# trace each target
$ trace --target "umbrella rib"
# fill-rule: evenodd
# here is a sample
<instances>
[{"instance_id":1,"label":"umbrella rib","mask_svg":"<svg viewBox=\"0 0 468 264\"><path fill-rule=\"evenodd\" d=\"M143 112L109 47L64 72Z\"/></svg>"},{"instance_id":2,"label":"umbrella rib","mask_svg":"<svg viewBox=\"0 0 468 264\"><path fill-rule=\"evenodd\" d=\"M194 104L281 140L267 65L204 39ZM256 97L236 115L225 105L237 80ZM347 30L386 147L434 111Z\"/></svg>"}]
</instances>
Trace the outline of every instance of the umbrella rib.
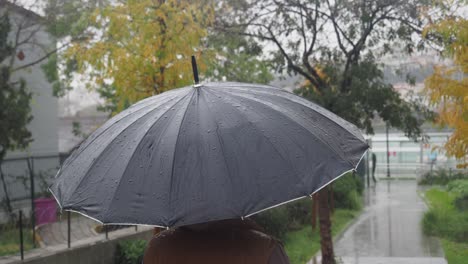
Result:
<instances>
[{"instance_id":1,"label":"umbrella rib","mask_svg":"<svg viewBox=\"0 0 468 264\"><path fill-rule=\"evenodd\" d=\"M273 148L278 154L281 158L282 159L288 164L290 164L290 166L295 173L294 175L300 175L299 173L293 165L292 167L291 161L285 157L282 153L268 137L262 132L261 133L261 129L259 129L261 134L270 144ZM300 177L295 177L301 182L304 187L305 185L303 179ZM259 128L254 125L257 129Z\"/></svg>"},{"instance_id":2,"label":"umbrella rib","mask_svg":"<svg viewBox=\"0 0 468 264\"><path fill-rule=\"evenodd\" d=\"M116 188L112 197L112 199L109 203L109 206L107 206L106 215L111 206L115 199L116 195L115 195L120 186L123 181L121 180ZM184 96L175 102L172 106L174 106L176 105L186 98L189 94L188 92L188 94ZM157 120L144 134L142 138L144 138L146 135L157 122ZM137 146L130 156L130 157L128 161L129 163L130 161L133 156L139 145L139 143ZM168 111L169 112L172 107L169 107L168 109L161 114L161 117L165 115ZM122 177L124 175L127 170L128 167L126 165L124 172L122 173Z\"/></svg>"},{"instance_id":3,"label":"umbrella rib","mask_svg":"<svg viewBox=\"0 0 468 264\"><path fill-rule=\"evenodd\" d=\"M169 207L171 207L172 199L172 190L173 180L175 167L175 163L177 148L177 144L178 146L180 132L182 125L184 122L186 115L187 112L190 105L190 103L193 99L195 93L196 95L197 91L197 90L193 89L192 94L185 110L182 118L180 124L177 134L176 141L174 145L174 151L172 164L170 181L169 186L169 200L168 198L169 203Z\"/></svg>"},{"instance_id":4,"label":"umbrella rib","mask_svg":"<svg viewBox=\"0 0 468 264\"><path fill-rule=\"evenodd\" d=\"M212 115L212 117L216 125L216 134L221 151L222 156L224 161L226 170L228 174L229 179L231 182L232 183L233 178L231 174L231 172L229 168L228 163L226 159L225 152L225 147L218 132L219 128L218 120L217 120L215 115ZM209 106L209 104L207 104L206 107L212 112ZM209 92L209 89L205 90Z\"/></svg>"},{"instance_id":5,"label":"umbrella rib","mask_svg":"<svg viewBox=\"0 0 468 264\"><path fill-rule=\"evenodd\" d=\"M275 96L289 100L289 101L301 106L301 107L305 107L313 111L329 120L331 122L335 123L342 128L348 133L362 142L366 143L360 139L354 134L347 129L350 129L345 127L338 122L337 122L330 117L330 115L334 115L337 118L342 120L347 123L352 124L339 116L322 107L311 101L307 100L292 93L286 90L270 86L270 87L280 91L278 92L282 93ZM250 93L249 89L243 89L244 87L229 86L235 90L239 90L240 92L244 92L253 95L257 95L254 93ZM272 94L259 89L255 89L264 95L272 96ZM317 110L316 108L322 109L326 112L323 113ZM303 102L298 101L299 97ZM288 97L283 96L284 93ZM354 124L353 126L358 129Z\"/></svg>"},{"instance_id":6,"label":"umbrella rib","mask_svg":"<svg viewBox=\"0 0 468 264\"><path fill-rule=\"evenodd\" d=\"M76 149L76 155L73 151L72 157L74 156L76 157L84 151L84 149L91 144L104 133L109 130L112 126L116 124L118 122L114 122L111 124L102 131L92 139L91 138L90 142L86 142L87 140L83 142L83 146L84 148L80 150L80 148ZM123 118L130 116L135 113L145 109L148 107L152 106L152 104L148 103L135 110L134 112L128 113L127 113L121 117L119 117L119 115L114 116L115 120L119 122L121 122ZM135 107L141 103L137 103L131 107ZM147 102L148 102L152 101L149 99L155 99L153 98L148 98ZM68 163L68 158L67 160L67 164L73 160L71 160ZM110 123L112 119L108 121ZM86 145L85 147L84 145L85 143ZM175 96L173 99L176 98ZM152 109L150 112L153 111Z\"/></svg>"},{"instance_id":7,"label":"umbrella rib","mask_svg":"<svg viewBox=\"0 0 468 264\"><path fill-rule=\"evenodd\" d=\"M246 97L241 94L237 93L233 93L228 91L228 93L229 93L233 96L239 97L244 99L256 102L265 106L271 109L290 120L294 123L298 124L301 127L311 135L319 140L330 149L339 157L352 166L350 167L354 167L354 166L351 161L347 159L341 155L327 142L326 142L321 138L315 135L300 123L295 121L294 119L284 113L277 110L271 106L261 101L247 97Z\"/></svg>"},{"instance_id":8,"label":"umbrella rib","mask_svg":"<svg viewBox=\"0 0 468 264\"><path fill-rule=\"evenodd\" d=\"M251 216L262 212L285 204L302 199L308 197L310 197L322 189L326 186L337 180L351 171L356 170L357 166L357 164L354 168L347 170L346 170L337 176L335 177L319 188L306 196L302 196L283 202L274 205L260 210L245 216L243 217L249 217ZM366 150L361 157L358 163L359 164L363 157L364 157L368 150Z\"/></svg>"},{"instance_id":9,"label":"umbrella rib","mask_svg":"<svg viewBox=\"0 0 468 264\"><path fill-rule=\"evenodd\" d=\"M106 151L113 142L125 131L132 125L143 117L144 117L152 113L159 108L156 108L149 111L139 118L137 119L126 127L113 138L110 143L106 145L102 151L101 151L99 155L100 155ZM90 168L92 168L97 161L98 160L98 156L94 161L93 160L87 169L87 171L80 180L80 181L74 189L72 193L73 194L81 185L88 174ZM181 98L179 101L182 100ZM172 101L171 99L170 103Z\"/></svg>"}]
</instances>

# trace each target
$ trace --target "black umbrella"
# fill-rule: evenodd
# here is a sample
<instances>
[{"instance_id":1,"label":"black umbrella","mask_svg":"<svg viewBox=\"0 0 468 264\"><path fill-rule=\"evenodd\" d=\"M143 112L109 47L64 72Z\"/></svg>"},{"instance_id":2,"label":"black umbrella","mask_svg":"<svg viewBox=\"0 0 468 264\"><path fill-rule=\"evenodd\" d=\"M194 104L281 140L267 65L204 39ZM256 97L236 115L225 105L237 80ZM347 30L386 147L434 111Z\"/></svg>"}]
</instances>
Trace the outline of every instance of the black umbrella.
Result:
<instances>
[{"instance_id":1,"label":"black umbrella","mask_svg":"<svg viewBox=\"0 0 468 264\"><path fill-rule=\"evenodd\" d=\"M347 172L354 170L368 147L360 132L355 126L317 105L282 89L269 86L238 83L208 83L173 90L142 100L114 117L97 130L66 160L51 189L62 209L76 211L106 224L143 224L170 227L231 218L243 218L287 202L309 196Z\"/></svg>"}]
</instances>

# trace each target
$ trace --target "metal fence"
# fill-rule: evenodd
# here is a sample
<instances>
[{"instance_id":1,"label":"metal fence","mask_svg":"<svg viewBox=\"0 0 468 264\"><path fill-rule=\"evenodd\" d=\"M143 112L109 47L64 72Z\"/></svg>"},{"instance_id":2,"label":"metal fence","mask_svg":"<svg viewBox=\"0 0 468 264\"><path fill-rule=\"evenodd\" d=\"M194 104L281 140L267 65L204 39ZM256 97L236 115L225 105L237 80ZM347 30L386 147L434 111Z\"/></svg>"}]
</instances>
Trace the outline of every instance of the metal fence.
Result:
<instances>
[{"instance_id":1,"label":"metal fence","mask_svg":"<svg viewBox=\"0 0 468 264\"><path fill-rule=\"evenodd\" d=\"M443 163L436 164L426 163L391 163L389 164L385 163L381 163L377 165L375 172L376 177L383 178L388 176L388 172L390 173L390 177L409 178L415 178L418 180L431 173L435 174L439 171L445 171L448 177L449 177L458 173L468 173L467 169L457 169L455 163L451 162L447 162Z\"/></svg>"},{"instance_id":2,"label":"metal fence","mask_svg":"<svg viewBox=\"0 0 468 264\"><path fill-rule=\"evenodd\" d=\"M50 155L44 156L9 158L4 160L0 167L1 178L0 199L1 204L0 211L0 256L19 255L24 259L24 252L34 248L59 245L66 245L70 248L74 241L95 237L108 238L108 233L114 230L124 228L120 226L103 226L92 220L77 213L65 212L60 212L55 200L47 190L50 185L61 163L67 157L63 155Z\"/></svg>"},{"instance_id":3,"label":"metal fence","mask_svg":"<svg viewBox=\"0 0 468 264\"><path fill-rule=\"evenodd\" d=\"M0 224L0 258L6 256L21 256L22 261L25 257L25 252L35 248L41 248L51 246L63 245L71 248L74 242L91 238L96 238L104 240L109 239L109 233L116 230L124 228L134 228L135 232L139 230L137 226L131 226L101 225L94 221L79 214L71 212L58 212L56 207L43 210L36 210L35 213L28 214L21 210L16 210L8 214L9 220ZM46 222L37 225L38 220L45 216L50 219Z\"/></svg>"}]
</instances>

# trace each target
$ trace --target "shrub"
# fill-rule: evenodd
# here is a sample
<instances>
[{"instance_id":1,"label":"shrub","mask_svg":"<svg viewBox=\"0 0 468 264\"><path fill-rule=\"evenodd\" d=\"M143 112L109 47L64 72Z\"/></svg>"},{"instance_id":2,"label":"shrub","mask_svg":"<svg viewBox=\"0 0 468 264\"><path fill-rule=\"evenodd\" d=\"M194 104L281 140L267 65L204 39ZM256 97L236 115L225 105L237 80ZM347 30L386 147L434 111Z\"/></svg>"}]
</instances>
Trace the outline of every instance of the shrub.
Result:
<instances>
[{"instance_id":1,"label":"shrub","mask_svg":"<svg viewBox=\"0 0 468 264\"><path fill-rule=\"evenodd\" d=\"M448 190L454 193L458 196L463 196L468 195L468 180L453 180L455 181L451 181L447 186Z\"/></svg>"},{"instance_id":2,"label":"shrub","mask_svg":"<svg viewBox=\"0 0 468 264\"><path fill-rule=\"evenodd\" d=\"M459 197L455 198L454 203L455 207L459 210L464 211L468 211L468 195L466 195Z\"/></svg>"},{"instance_id":3,"label":"shrub","mask_svg":"<svg viewBox=\"0 0 468 264\"><path fill-rule=\"evenodd\" d=\"M445 238L457 242L468 242L468 214L465 212L457 210L454 206L455 195L446 191L438 189L432 189L427 191L426 192L426 196L430 203L431 207L424 215L422 221L422 225L424 233Z\"/></svg>"},{"instance_id":4,"label":"shrub","mask_svg":"<svg viewBox=\"0 0 468 264\"><path fill-rule=\"evenodd\" d=\"M362 204L361 199L361 195L364 189L363 182L356 176L350 173L343 176L337 180L333 184L333 191L335 206L337 208L349 209L356 210L361 208Z\"/></svg>"},{"instance_id":5,"label":"shrub","mask_svg":"<svg viewBox=\"0 0 468 264\"><path fill-rule=\"evenodd\" d=\"M147 242L144 240L129 240L123 241L118 243L116 251L115 262L117 264L138 264L142 263L144 252Z\"/></svg>"},{"instance_id":6,"label":"shrub","mask_svg":"<svg viewBox=\"0 0 468 264\"><path fill-rule=\"evenodd\" d=\"M309 223L310 223L311 219L312 203L310 199L306 198L293 202L285 206L288 216L288 226L290 230L297 230Z\"/></svg>"},{"instance_id":7,"label":"shrub","mask_svg":"<svg viewBox=\"0 0 468 264\"><path fill-rule=\"evenodd\" d=\"M424 214L422 221L423 232L428 235L437 235L436 229L437 231L438 218L436 214L436 211L431 209Z\"/></svg>"},{"instance_id":8,"label":"shrub","mask_svg":"<svg viewBox=\"0 0 468 264\"><path fill-rule=\"evenodd\" d=\"M454 203L455 207L459 210L464 211L468 210L468 180L456 180L451 182L450 182L447 187L449 191L455 195Z\"/></svg>"},{"instance_id":9,"label":"shrub","mask_svg":"<svg viewBox=\"0 0 468 264\"><path fill-rule=\"evenodd\" d=\"M283 240L287 231L297 230L310 223L311 219L312 203L310 199L306 198L272 209L263 212L253 217L253 220L265 229L265 232L275 237L280 240ZM364 187L362 180L351 173L350 173L333 182L334 203L336 208L356 210L362 208L362 201L361 197Z\"/></svg>"},{"instance_id":10,"label":"shrub","mask_svg":"<svg viewBox=\"0 0 468 264\"><path fill-rule=\"evenodd\" d=\"M463 215L446 213L439 211L434 212L430 212L424 216L423 221L423 229L427 234L434 235L442 237L458 242L468 242L468 217Z\"/></svg>"},{"instance_id":11,"label":"shrub","mask_svg":"<svg viewBox=\"0 0 468 264\"><path fill-rule=\"evenodd\" d=\"M428 172L424 174L419 182L420 185L447 185L449 182L460 179L468 179L468 175L466 172L460 171L455 171L449 170L442 168L439 169L431 172Z\"/></svg>"},{"instance_id":12,"label":"shrub","mask_svg":"<svg viewBox=\"0 0 468 264\"><path fill-rule=\"evenodd\" d=\"M266 233L282 241L283 241L286 235L288 228L289 219L287 210L284 206L280 206L273 209L267 210L258 214L253 216L253 220L262 227L264 228Z\"/></svg>"}]
</instances>

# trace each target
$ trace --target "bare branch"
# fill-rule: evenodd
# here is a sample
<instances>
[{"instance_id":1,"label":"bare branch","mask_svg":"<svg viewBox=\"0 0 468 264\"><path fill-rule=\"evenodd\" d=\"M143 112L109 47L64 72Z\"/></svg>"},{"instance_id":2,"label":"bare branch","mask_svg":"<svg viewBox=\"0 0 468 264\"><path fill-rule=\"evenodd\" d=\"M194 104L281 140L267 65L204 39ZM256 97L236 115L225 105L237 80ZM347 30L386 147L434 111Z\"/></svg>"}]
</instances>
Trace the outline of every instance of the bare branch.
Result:
<instances>
[{"instance_id":1,"label":"bare branch","mask_svg":"<svg viewBox=\"0 0 468 264\"><path fill-rule=\"evenodd\" d=\"M20 66L12 70L12 72L14 72L30 67L39 63L50 57L52 54L56 53L60 50L64 48L70 44L71 43L66 43L68 44L63 45L59 48L54 49L46 53L45 55L34 61Z\"/></svg>"}]
</instances>

